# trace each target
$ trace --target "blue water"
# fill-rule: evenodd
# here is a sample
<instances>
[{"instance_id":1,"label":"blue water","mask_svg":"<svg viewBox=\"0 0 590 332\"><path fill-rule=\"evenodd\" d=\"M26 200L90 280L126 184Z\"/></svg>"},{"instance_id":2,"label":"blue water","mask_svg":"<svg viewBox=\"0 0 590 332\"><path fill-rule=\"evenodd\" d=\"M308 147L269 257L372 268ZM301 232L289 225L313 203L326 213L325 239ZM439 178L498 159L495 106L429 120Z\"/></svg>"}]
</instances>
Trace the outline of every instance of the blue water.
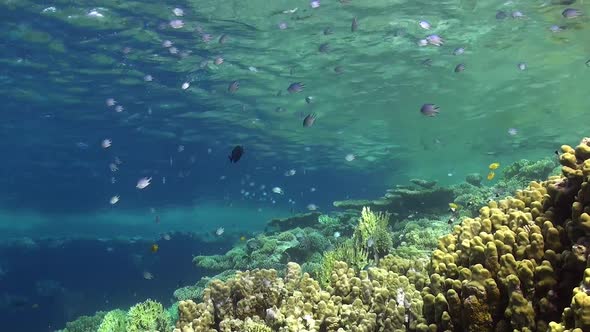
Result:
<instances>
[{"instance_id":1,"label":"blue water","mask_svg":"<svg viewBox=\"0 0 590 332\"><path fill-rule=\"evenodd\" d=\"M312 9L308 0L191 1L57 1L0 0L0 156L0 320L7 331L53 331L79 316L118 307L125 308L148 297L169 305L175 288L194 283L205 274L191 264L192 255L224 253L243 236L249 238L264 231L267 221L309 211L310 205L329 213L335 200L381 197L387 189L415 178L434 180L441 185L461 183L469 172L486 174L489 163L509 164L517 160L551 157L560 144L577 142L586 130L589 74L588 16L568 20L560 15L565 6L546 1L322 1L320 9ZM433 32L445 38L446 45L419 47L417 42ZM440 104L441 113L427 118L418 111L423 103ZM228 162L228 155L236 144L244 146L245 154L237 164ZM496 20L496 11L523 11L523 19ZM288 93L287 87L297 81L306 85L302 93ZM302 119L309 114L318 115L313 127L303 127ZM135 188L139 179L150 176L153 182L145 189ZM419 27L419 20L428 20L434 27L428 32ZM227 86L238 79L241 89L231 94ZM360 30L351 32L351 18L358 17ZM156 278L147 281L141 275L149 267ZM589 3L579 2L573 6L590 13ZM453 73L458 62L467 64L465 72ZM170 22L181 19L185 26L174 30ZM161 245L156 255L148 251L153 242ZM452 55L456 47L465 47L465 55ZM317 49L324 42L331 46L326 54ZM213 235L220 226L226 231L222 238ZM173 15L176 7L185 9L182 17ZM110 148L100 146L104 139L112 139ZM551 32L551 25L563 26L563 31ZM184 233L164 241L162 235ZM223 33L229 37L224 44L218 42ZM108 202L115 196L121 197L115 205ZM147 259L133 262L134 254ZM519 70L518 63L526 63L526 70ZM334 34L322 33L329 26ZM106 105L112 97L117 105ZM432 66L421 64L431 58ZM276 186L285 193L272 192Z\"/></svg>"}]
</instances>

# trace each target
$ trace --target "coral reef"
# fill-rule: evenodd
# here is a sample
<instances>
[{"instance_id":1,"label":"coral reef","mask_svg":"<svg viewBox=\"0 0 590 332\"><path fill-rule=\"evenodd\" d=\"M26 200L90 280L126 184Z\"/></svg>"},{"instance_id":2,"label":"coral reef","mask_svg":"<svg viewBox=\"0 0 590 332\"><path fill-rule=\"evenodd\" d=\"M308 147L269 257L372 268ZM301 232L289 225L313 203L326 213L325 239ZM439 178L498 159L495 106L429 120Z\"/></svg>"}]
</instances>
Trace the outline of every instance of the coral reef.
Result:
<instances>
[{"instance_id":1,"label":"coral reef","mask_svg":"<svg viewBox=\"0 0 590 332\"><path fill-rule=\"evenodd\" d=\"M531 182L526 189L517 191L514 196L490 202L481 209L478 217L464 219L461 225L455 226L453 232L440 240L438 247L432 254L430 284L423 289L424 315L431 327L438 330L482 331L545 331L550 328L555 331L564 331L576 328L586 331L590 320L590 307L584 283L579 287L587 262L586 247L590 244L587 237L590 233L588 226L590 206L590 185L586 182L590 173L590 151L589 140L584 139L576 149L563 145L561 159L563 176L554 176L543 182ZM546 171L551 167L547 166L540 169Z\"/></svg>"},{"instance_id":2,"label":"coral reef","mask_svg":"<svg viewBox=\"0 0 590 332\"><path fill-rule=\"evenodd\" d=\"M284 231L295 228L302 228L314 226L318 223L318 219L322 213L314 211L315 212L311 212L290 216L286 218L279 218L270 220L267 224L267 231Z\"/></svg>"},{"instance_id":3,"label":"coral reef","mask_svg":"<svg viewBox=\"0 0 590 332\"><path fill-rule=\"evenodd\" d=\"M420 252L430 254L433 250L437 248L439 238L448 233L451 228L447 220L436 220L424 218L418 219L405 219L394 224L392 228L392 232L393 248L399 250L395 253L405 258L406 254L400 252Z\"/></svg>"},{"instance_id":4,"label":"coral reef","mask_svg":"<svg viewBox=\"0 0 590 332\"><path fill-rule=\"evenodd\" d=\"M165 331L169 325L169 318L161 304L150 299L132 306L127 314L126 332Z\"/></svg>"},{"instance_id":5,"label":"coral reef","mask_svg":"<svg viewBox=\"0 0 590 332\"><path fill-rule=\"evenodd\" d=\"M127 323L127 313L124 311L119 309L110 311L105 315L97 329L96 332L125 332Z\"/></svg>"},{"instance_id":6,"label":"coral reef","mask_svg":"<svg viewBox=\"0 0 590 332\"><path fill-rule=\"evenodd\" d=\"M93 316L82 316L78 318L74 321L67 323L65 329L59 331L62 332L92 332L97 330L106 314L106 312L98 312Z\"/></svg>"},{"instance_id":7,"label":"coral reef","mask_svg":"<svg viewBox=\"0 0 590 332\"><path fill-rule=\"evenodd\" d=\"M300 332L305 331L349 331L353 332L370 331L387 331L426 330L422 313L422 300L419 292L409 278L385 267L374 267L357 273L342 262L336 262L330 284L323 291L318 283L307 274L301 274L300 266L295 263L288 263L284 278L279 278L276 270L258 270L241 272L233 279L226 282L213 281L204 293L203 302L198 304L192 301L181 301L179 305L180 315L175 332L208 331L206 332L258 331ZM387 257L381 261L396 268L397 272L409 272L400 270L397 264L391 264L396 259Z\"/></svg>"},{"instance_id":8,"label":"coral reef","mask_svg":"<svg viewBox=\"0 0 590 332\"><path fill-rule=\"evenodd\" d=\"M320 252L327 249L330 243L323 234L311 228L300 229L300 227L287 231L272 235L262 234L253 239L248 240L246 243L233 248L224 255L202 256L196 256L193 261L197 266L214 271L237 270L242 270L260 268L270 268L281 269L289 261L304 263L308 259L316 252Z\"/></svg>"}]
</instances>

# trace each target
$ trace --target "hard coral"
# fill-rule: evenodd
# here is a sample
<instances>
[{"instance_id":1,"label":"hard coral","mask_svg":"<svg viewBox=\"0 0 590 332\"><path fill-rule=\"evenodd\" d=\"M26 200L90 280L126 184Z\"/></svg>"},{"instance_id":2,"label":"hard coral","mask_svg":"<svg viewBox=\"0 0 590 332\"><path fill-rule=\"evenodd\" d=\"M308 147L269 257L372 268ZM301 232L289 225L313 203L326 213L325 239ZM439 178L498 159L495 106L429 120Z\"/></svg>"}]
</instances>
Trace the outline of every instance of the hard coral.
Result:
<instances>
[{"instance_id":1,"label":"hard coral","mask_svg":"<svg viewBox=\"0 0 590 332\"><path fill-rule=\"evenodd\" d=\"M517 191L513 197L492 201L480 209L478 218L465 218L461 225L455 226L452 234L442 237L431 259L431 273L430 283L423 291L425 316L429 323L436 324L438 328L467 331L517 330L522 331L565 331L575 329L590 330L590 303L582 286L571 291L582 279L582 272L588 262L578 252L585 252L586 239L590 234L590 186L587 181L590 174L590 148L584 141L575 149L563 145L560 160L564 177L551 177L545 182L531 182L527 189ZM533 172L537 175L548 174L552 163L547 162ZM564 299L572 298L571 303Z\"/></svg>"},{"instance_id":2,"label":"hard coral","mask_svg":"<svg viewBox=\"0 0 590 332\"><path fill-rule=\"evenodd\" d=\"M289 263L284 278L280 278L275 270L256 270L239 273L237 277L227 282L214 282L205 290L203 302L198 304L191 301L181 301L179 305L180 317L175 331L233 331L247 325L249 320L255 322L261 331L299 332L304 331L368 331L379 330L383 331L426 330L422 314L422 300L419 292L407 277L383 268L373 268L357 273L342 262L336 262L329 286L324 289L307 274L301 274L299 264ZM391 263L391 258L383 260ZM233 330L227 328L232 325Z\"/></svg>"}]
</instances>

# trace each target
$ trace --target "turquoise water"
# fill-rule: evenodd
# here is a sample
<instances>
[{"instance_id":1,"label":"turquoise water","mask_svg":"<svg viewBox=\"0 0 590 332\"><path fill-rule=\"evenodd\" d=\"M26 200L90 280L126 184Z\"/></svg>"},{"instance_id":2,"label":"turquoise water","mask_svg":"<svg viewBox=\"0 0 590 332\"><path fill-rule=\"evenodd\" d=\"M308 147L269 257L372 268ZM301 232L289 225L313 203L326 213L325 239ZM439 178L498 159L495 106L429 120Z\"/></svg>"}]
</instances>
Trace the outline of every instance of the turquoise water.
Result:
<instances>
[{"instance_id":1,"label":"turquoise water","mask_svg":"<svg viewBox=\"0 0 590 332\"><path fill-rule=\"evenodd\" d=\"M321 1L320 8L311 8L309 1L57 1L43 2L4 0L0 2L0 99L3 117L1 123L0 234L1 239L56 237L91 238L130 237L159 238L162 233L178 231L210 234L220 227L234 237L263 231L268 220L307 211L311 203L326 213L334 200L380 197L386 189L414 178L434 180L443 185L463 182L468 173L486 174L490 163L508 164L517 160L551 157L561 143L575 144L584 134L590 77L587 15L566 20L560 13L568 6L589 14L589 3L581 0L567 6L550 1ZM246 151L240 162L231 165L226 158L236 144ZM432 118L419 112L424 103L438 104L441 113ZM431 33L443 37L444 46L417 45ZM307 114L318 115L312 127L303 127L302 121ZM298 81L306 86L300 93L290 93L287 88ZM139 178L153 178L146 189L135 188ZM237 79L240 88L232 93L227 87ZM417 23L428 20L432 28L426 31ZM358 18L358 30L351 31L352 17ZM497 11L506 11L508 18L496 19ZM459 63L466 65L464 72L453 72ZM510 17L515 10L524 13L524 18ZM100 146L105 139L113 140L110 148ZM464 54L454 55L455 48L465 48ZM176 16L174 8L183 9L183 16ZM114 195L121 199L113 205L109 202ZM285 194L271 191L278 186Z\"/></svg>"}]
</instances>

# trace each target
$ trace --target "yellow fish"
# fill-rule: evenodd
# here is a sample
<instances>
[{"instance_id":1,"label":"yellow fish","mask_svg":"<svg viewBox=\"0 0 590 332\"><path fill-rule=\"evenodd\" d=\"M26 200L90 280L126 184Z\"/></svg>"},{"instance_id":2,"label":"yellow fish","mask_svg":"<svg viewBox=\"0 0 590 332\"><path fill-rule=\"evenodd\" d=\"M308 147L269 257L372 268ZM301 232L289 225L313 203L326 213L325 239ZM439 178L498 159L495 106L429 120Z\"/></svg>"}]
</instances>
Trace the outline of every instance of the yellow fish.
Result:
<instances>
[{"instance_id":1,"label":"yellow fish","mask_svg":"<svg viewBox=\"0 0 590 332\"><path fill-rule=\"evenodd\" d=\"M450 209L454 211L458 209L460 207L455 203L452 202L448 204Z\"/></svg>"},{"instance_id":2,"label":"yellow fish","mask_svg":"<svg viewBox=\"0 0 590 332\"><path fill-rule=\"evenodd\" d=\"M494 170L500 167L500 163L496 162L495 162L491 164L490 163L489 168L490 170Z\"/></svg>"},{"instance_id":3,"label":"yellow fish","mask_svg":"<svg viewBox=\"0 0 590 332\"><path fill-rule=\"evenodd\" d=\"M490 180L494 179L495 175L496 174L492 171L490 171L487 176L487 179Z\"/></svg>"},{"instance_id":4,"label":"yellow fish","mask_svg":"<svg viewBox=\"0 0 590 332\"><path fill-rule=\"evenodd\" d=\"M159 249L159 245L157 244L153 244L150 249L153 253L156 253Z\"/></svg>"}]
</instances>

